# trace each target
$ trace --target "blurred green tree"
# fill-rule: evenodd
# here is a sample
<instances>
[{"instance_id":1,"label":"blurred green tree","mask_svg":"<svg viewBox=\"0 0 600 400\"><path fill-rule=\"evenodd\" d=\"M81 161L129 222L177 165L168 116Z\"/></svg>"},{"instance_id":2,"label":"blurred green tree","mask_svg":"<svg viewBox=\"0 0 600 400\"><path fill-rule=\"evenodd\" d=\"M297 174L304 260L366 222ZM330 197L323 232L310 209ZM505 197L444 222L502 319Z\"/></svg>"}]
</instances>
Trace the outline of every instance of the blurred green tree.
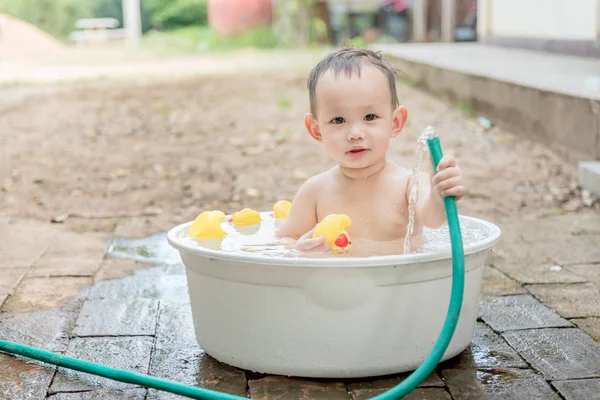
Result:
<instances>
[{"instance_id":1,"label":"blurred green tree","mask_svg":"<svg viewBox=\"0 0 600 400\"><path fill-rule=\"evenodd\" d=\"M6 13L31 23L37 27L58 38L65 39L71 31L75 29L75 21L81 18L90 18L95 16L95 1L69 0L0 0L0 13Z\"/></svg>"},{"instance_id":2,"label":"blurred green tree","mask_svg":"<svg viewBox=\"0 0 600 400\"><path fill-rule=\"evenodd\" d=\"M208 0L172 0L168 1L162 0L142 0L142 7L149 16L149 22L152 27L166 30L181 27L196 25L207 25L208 21L207 12L207 6Z\"/></svg>"}]
</instances>

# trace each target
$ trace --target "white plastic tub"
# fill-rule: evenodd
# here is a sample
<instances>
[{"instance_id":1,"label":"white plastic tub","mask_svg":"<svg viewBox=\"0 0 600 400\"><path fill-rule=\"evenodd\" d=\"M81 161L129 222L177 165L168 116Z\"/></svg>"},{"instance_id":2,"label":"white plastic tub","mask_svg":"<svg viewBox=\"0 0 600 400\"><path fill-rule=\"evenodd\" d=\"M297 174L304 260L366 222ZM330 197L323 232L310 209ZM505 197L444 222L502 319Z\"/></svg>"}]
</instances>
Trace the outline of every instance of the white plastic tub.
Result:
<instances>
[{"instance_id":1,"label":"white plastic tub","mask_svg":"<svg viewBox=\"0 0 600 400\"><path fill-rule=\"evenodd\" d=\"M450 298L452 269L450 252L357 258L303 258L267 257L253 254L243 255L201 248L182 240L190 226L191 222L173 228L168 234L168 242L179 251L186 268L195 332L199 344L209 355L226 364L256 372L305 377L341 378L376 376L414 370L428 355L437 339L446 316ZM491 248L500 238L500 229L494 224L476 218L460 217L479 225L489 234L481 241L465 246L465 288L463 305L457 328L443 360L456 356L470 344L475 328L485 258Z\"/></svg>"}]
</instances>

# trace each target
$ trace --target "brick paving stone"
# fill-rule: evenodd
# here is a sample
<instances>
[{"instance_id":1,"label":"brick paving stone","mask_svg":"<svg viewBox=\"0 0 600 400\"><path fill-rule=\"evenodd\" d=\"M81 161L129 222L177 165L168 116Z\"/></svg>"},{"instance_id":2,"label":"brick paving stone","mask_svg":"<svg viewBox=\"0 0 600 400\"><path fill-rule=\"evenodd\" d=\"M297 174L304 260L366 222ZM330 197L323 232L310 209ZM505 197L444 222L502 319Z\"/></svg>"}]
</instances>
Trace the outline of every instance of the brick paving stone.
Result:
<instances>
[{"instance_id":1,"label":"brick paving stone","mask_svg":"<svg viewBox=\"0 0 600 400\"><path fill-rule=\"evenodd\" d=\"M92 259L66 258L49 258L43 257L40 261L35 264L30 270L27 275L29 277L48 277L71 276L94 276L100 267L100 261Z\"/></svg>"},{"instance_id":2,"label":"brick paving stone","mask_svg":"<svg viewBox=\"0 0 600 400\"><path fill-rule=\"evenodd\" d=\"M36 221L18 220L20 221L0 222L0 236L2 239L0 246L0 269L9 268L30 267L45 253L58 230L47 224L41 224ZM35 231L35 235L31 234Z\"/></svg>"},{"instance_id":3,"label":"brick paving stone","mask_svg":"<svg viewBox=\"0 0 600 400\"><path fill-rule=\"evenodd\" d=\"M305 400L347 400L351 398L344 384L340 382L336 382L293 378L278 376L269 376L259 379L248 381L250 396L253 399L270 400L282 400L286 399Z\"/></svg>"},{"instance_id":4,"label":"brick paving stone","mask_svg":"<svg viewBox=\"0 0 600 400\"><path fill-rule=\"evenodd\" d=\"M526 293L526 291L519 282L509 278L498 270L487 265L484 269L484 278L481 291L483 294L497 296L516 294Z\"/></svg>"},{"instance_id":5,"label":"brick paving stone","mask_svg":"<svg viewBox=\"0 0 600 400\"><path fill-rule=\"evenodd\" d=\"M46 367L35 365L15 358L6 354L0 353L0 399L12 400L15 399L45 399L45 394L53 376L54 370L52 366Z\"/></svg>"},{"instance_id":6,"label":"brick paving stone","mask_svg":"<svg viewBox=\"0 0 600 400\"><path fill-rule=\"evenodd\" d=\"M30 313L0 313L0 338L11 341L31 346L42 348L49 351L58 352L62 352L66 350L67 346L68 337L73 327L80 305L78 302L72 302L64 305L61 309L52 309L35 311Z\"/></svg>"},{"instance_id":7,"label":"brick paving stone","mask_svg":"<svg viewBox=\"0 0 600 400\"><path fill-rule=\"evenodd\" d=\"M572 319L571 322L588 334L596 341L600 342L600 318L585 318L583 319Z\"/></svg>"},{"instance_id":8,"label":"brick paving stone","mask_svg":"<svg viewBox=\"0 0 600 400\"><path fill-rule=\"evenodd\" d=\"M160 302L159 310L158 325L156 331L156 339L155 348L168 350L174 348L200 348L195 335L192 314L190 304L164 300Z\"/></svg>"},{"instance_id":9,"label":"brick paving stone","mask_svg":"<svg viewBox=\"0 0 600 400\"><path fill-rule=\"evenodd\" d=\"M566 318L600 317L600 289L591 283L585 284L561 285L528 285L526 287L533 295L547 304L558 313L562 316Z\"/></svg>"},{"instance_id":10,"label":"brick paving stone","mask_svg":"<svg viewBox=\"0 0 600 400\"><path fill-rule=\"evenodd\" d=\"M579 264L589 264L600 263L600 246L598 246L598 236L594 234L583 234L579 235L573 235L557 242L548 248L549 254L560 265L565 266Z\"/></svg>"},{"instance_id":11,"label":"brick paving stone","mask_svg":"<svg viewBox=\"0 0 600 400\"><path fill-rule=\"evenodd\" d=\"M170 301L161 301L160 306L155 346L149 374L163 378L233 394L240 396L246 396L246 377L243 371L221 363L204 353L196 341L191 312L189 304ZM153 400L180 399L177 395L150 389L148 399Z\"/></svg>"},{"instance_id":12,"label":"brick paving stone","mask_svg":"<svg viewBox=\"0 0 600 400\"><path fill-rule=\"evenodd\" d=\"M568 321L562 318L557 314L529 295L514 295L516 296L493 297L483 297L480 302L479 313L482 319L496 331L500 332L513 330L552 327L562 327L573 326Z\"/></svg>"},{"instance_id":13,"label":"brick paving stone","mask_svg":"<svg viewBox=\"0 0 600 400\"><path fill-rule=\"evenodd\" d=\"M92 282L91 278L79 277L34 278L26 278L22 280L13 293L5 302L2 307L2 311L7 312L27 312L39 309L58 308L62 302L68 299L79 297L83 288L90 286Z\"/></svg>"},{"instance_id":14,"label":"brick paving stone","mask_svg":"<svg viewBox=\"0 0 600 400\"><path fill-rule=\"evenodd\" d=\"M577 328L548 328L542 329L517 331L504 333L503 335L510 345L534 368L542 373L547 380L557 380L600 377L600 344L595 342L592 338Z\"/></svg>"},{"instance_id":15,"label":"brick paving stone","mask_svg":"<svg viewBox=\"0 0 600 400\"><path fill-rule=\"evenodd\" d=\"M20 268L8 268L0 269L0 293L6 294L10 294L27 272L29 268L27 267L22 267Z\"/></svg>"},{"instance_id":16,"label":"brick paving stone","mask_svg":"<svg viewBox=\"0 0 600 400\"><path fill-rule=\"evenodd\" d=\"M412 373L410 372L399 374L400 375L377 378L356 379L347 381L346 384L349 390L360 390L364 389L375 390L385 390L390 389L402 382ZM427 387L444 387L444 383L435 371L434 371L425 378L418 387L424 388Z\"/></svg>"},{"instance_id":17,"label":"brick paving stone","mask_svg":"<svg viewBox=\"0 0 600 400\"><path fill-rule=\"evenodd\" d=\"M132 389L118 390L106 389L72 393L58 393L48 397L49 400L127 400L145 400L146 393L146 389L141 388L139 389Z\"/></svg>"},{"instance_id":18,"label":"brick paving stone","mask_svg":"<svg viewBox=\"0 0 600 400\"><path fill-rule=\"evenodd\" d=\"M132 260L112 258L106 258L102 263L100 268L95 275L94 282L113 279L119 279L133 275L135 271L146 268L155 267L152 265L140 263Z\"/></svg>"},{"instance_id":19,"label":"brick paving stone","mask_svg":"<svg viewBox=\"0 0 600 400\"><path fill-rule=\"evenodd\" d=\"M580 276L586 279L591 283L595 285L600 288L600 264L581 264L577 265L574 265L566 267L571 271Z\"/></svg>"},{"instance_id":20,"label":"brick paving stone","mask_svg":"<svg viewBox=\"0 0 600 400\"><path fill-rule=\"evenodd\" d=\"M127 299L126 301L120 300L86 300L78 317L73 333L74 336L116 336L155 335L156 321L158 309L158 301L147 299Z\"/></svg>"},{"instance_id":21,"label":"brick paving stone","mask_svg":"<svg viewBox=\"0 0 600 400\"><path fill-rule=\"evenodd\" d=\"M417 388L403 398L403 400L452 400L451 396L445 389L437 388ZM352 400L368 400L384 392L384 389L360 389L351 391Z\"/></svg>"},{"instance_id":22,"label":"brick paving stone","mask_svg":"<svg viewBox=\"0 0 600 400\"><path fill-rule=\"evenodd\" d=\"M179 382L235 395L246 397L247 391L247 384L244 371L238 369L222 363L211 357L198 348L179 349L175 348L169 350L161 349L153 353L150 375ZM176 395L156 390L150 388L148 399L156 400L179 399Z\"/></svg>"},{"instance_id":23,"label":"brick paving stone","mask_svg":"<svg viewBox=\"0 0 600 400\"><path fill-rule=\"evenodd\" d=\"M189 303L189 298L186 278L184 274L165 274L157 267L151 269L138 271L139 273L117 280L111 280L101 281L95 284L91 290L88 298L93 299L113 299L136 298L144 298L160 300L169 300ZM143 272L152 271L144 275Z\"/></svg>"},{"instance_id":24,"label":"brick paving stone","mask_svg":"<svg viewBox=\"0 0 600 400\"><path fill-rule=\"evenodd\" d=\"M108 366L140 373L147 374L152 350L153 339L148 337L134 337L114 338L74 338L70 341L65 355ZM133 384L128 384L81 372L65 369L61 367L57 372L49 391L51 393L85 391L104 388L109 389L124 389L133 388Z\"/></svg>"},{"instance_id":25,"label":"brick paving stone","mask_svg":"<svg viewBox=\"0 0 600 400\"><path fill-rule=\"evenodd\" d=\"M546 382L542 376L531 370L515 369L466 370L453 369L442 371L442 377L447 384L453 400L517 400L530 399L559 400L560 398Z\"/></svg>"},{"instance_id":26,"label":"brick paving stone","mask_svg":"<svg viewBox=\"0 0 600 400\"><path fill-rule=\"evenodd\" d=\"M541 265L513 265L503 269L510 277L524 284L551 283L585 283L586 279L573 273L559 265L551 263L546 263Z\"/></svg>"},{"instance_id":27,"label":"brick paving stone","mask_svg":"<svg viewBox=\"0 0 600 400\"><path fill-rule=\"evenodd\" d=\"M552 384L566 400L592 400L600 398L600 379L582 379L576 380L553 381Z\"/></svg>"},{"instance_id":28,"label":"brick paving stone","mask_svg":"<svg viewBox=\"0 0 600 400\"><path fill-rule=\"evenodd\" d=\"M409 376L411 372L404 373L394 376L383 377L374 379L356 379L347 381L346 385L351 394L353 399L363 399L370 398L394 387L403 381ZM419 388L442 388L445 386L443 382L436 372L432 372L419 386ZM439 393L440 389L434 391L426 392L431 399L442 398ZM442 393L445 390L441 389Z\"/></svg>"},{"instance_id":29,"label":"brick paving stone","mask_svg":"<svg viewBox=\"0 0 600 400\"><path fill-rule=\"evenodd\" d=\"M42 258L47 260L68 258L77 259L92 259L99 262L104 258L104 254L107 246L107 239L102 235L91 233L63 232L57 236L48 249Z\"/></svg>"},{"instance_id":30,"label":"brick paving stone","mask_svg":"<svg viewBox=\"0 0 600 400\"><path fill-rule=\"evenodd\" d=\"M145 217L135 217L131 218L122 219L117 225L113 235L116 237L137 238L141 238L149 236L161 230L152 221L152 219Z\"/></svg>"},{"instance_id":31,"label":"brick paving stone","mask_svg":"<svg viewBox=\"0 0 600 400\"><path fill-rule=\"evenodd\" d=\"M439 369L466 369L489 368L528 368L527 363L521 358L517 352L508 345L504 339L483 323L479 322L476 327L475 333L470 347L457 356L439 365Z\"/></svg>"}]
</instances>

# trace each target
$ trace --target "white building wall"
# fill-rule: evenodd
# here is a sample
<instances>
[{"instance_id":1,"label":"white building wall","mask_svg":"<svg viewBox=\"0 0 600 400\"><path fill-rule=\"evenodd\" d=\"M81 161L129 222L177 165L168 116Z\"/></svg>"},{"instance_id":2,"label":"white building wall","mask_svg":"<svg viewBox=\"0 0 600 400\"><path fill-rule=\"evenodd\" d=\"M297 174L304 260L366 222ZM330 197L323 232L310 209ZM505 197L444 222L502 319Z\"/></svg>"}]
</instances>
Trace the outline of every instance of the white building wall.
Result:
<instances>
[{"instance_id":1,"label":"white building wall","mask_svg":"<svg viewBox=\"0 0 600 400\"><path fill-rule=\"evenodd\" d=\"M599 38L600 30L600 0L478 0L478 33L483 36L516 37L538 39L583 40L594 40Z\"/></svg>"}]
</instances>

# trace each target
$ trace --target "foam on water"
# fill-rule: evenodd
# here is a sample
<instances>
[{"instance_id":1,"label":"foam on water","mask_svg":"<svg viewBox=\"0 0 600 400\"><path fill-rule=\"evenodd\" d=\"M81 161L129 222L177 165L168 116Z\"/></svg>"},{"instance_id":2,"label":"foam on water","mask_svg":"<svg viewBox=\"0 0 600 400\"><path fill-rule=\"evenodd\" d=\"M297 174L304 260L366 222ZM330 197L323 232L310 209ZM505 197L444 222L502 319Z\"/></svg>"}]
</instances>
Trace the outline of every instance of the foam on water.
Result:
<instances>
[{"instance_id":1,"label":"foam on water","mask_svg":"<svg viewBox=\"0 0 600 400\"><path fill-rule=\"evenodd\" d=\"M181 239L191 245L217 250L229 253L246 254L251 253L266 256L289 257L364 257L387 255L404 255L403 238L396 241L383 243L353 238L353 245L347 254L339 255L326 253L310 254L303 254L293 250L289 240L277 238L276 231L281 221L274 218L267 212L261 212L262 220L260 224L249 226L234 226L225 220L220 224L227 233L226 237L222 239L195 239L188 236L186 232L180 232ZM448 227L445 225L438 229L423 228L422 244L410 252L414 253L436 252L449 250L451 246ZM461 217L460 221L464 247L476 243L486 238L490 234L484 225L477 224Z\"/></svg>"}]
</instances>

